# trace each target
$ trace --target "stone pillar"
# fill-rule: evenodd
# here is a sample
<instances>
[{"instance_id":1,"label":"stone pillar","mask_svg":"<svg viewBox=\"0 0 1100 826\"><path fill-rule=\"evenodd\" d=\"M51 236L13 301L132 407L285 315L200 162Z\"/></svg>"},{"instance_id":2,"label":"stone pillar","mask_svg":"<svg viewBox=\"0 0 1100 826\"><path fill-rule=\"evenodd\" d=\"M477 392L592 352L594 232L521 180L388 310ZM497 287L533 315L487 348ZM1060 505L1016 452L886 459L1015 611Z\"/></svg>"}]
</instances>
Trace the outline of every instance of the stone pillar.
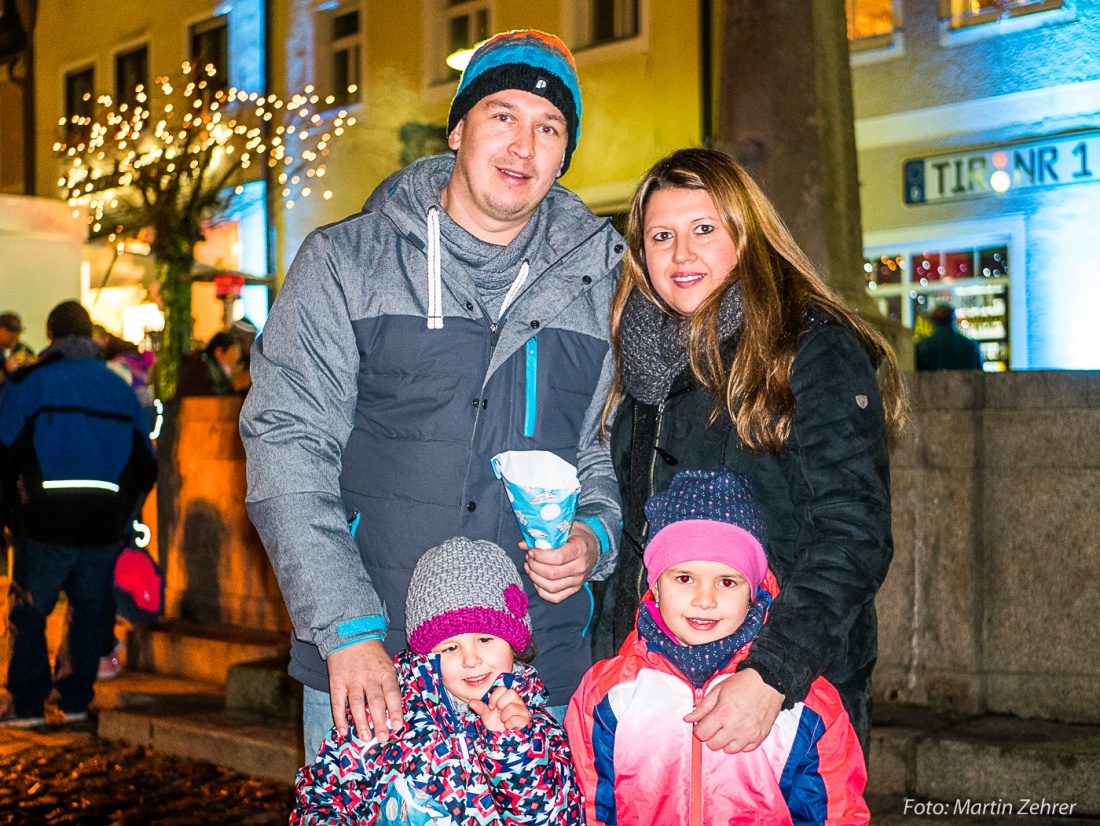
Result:
<instances>
[{"instance_id":1,"label":"stone pillar","mask_svg":"<svg viewBox=\"0 0 1100 826\"><path fill-rule=\"evenodd\" d=\"M716 145L736 158L762 186L804 251L847 304L871 320L880 315L864 291L861 218L846 24L843 0L725 0L722 25Z\"/></svg>"},{"instance_id":2,"label":"stone pillar","mask_svg":"<svg viewBox=\"0 0 1100 826\"><path fill-rule=\"evenodd\" d=\"M162 562L166 573L166 617L210 626L225 625L273 631L289 631L291 625L269 560L245 509L245 455L237 427L243 398L233 397L191 397L174 400L160 444L161 464L168 458L175 467L162 467L159 482L161 500L159 533Z\"/></svg>"}]
</instances>

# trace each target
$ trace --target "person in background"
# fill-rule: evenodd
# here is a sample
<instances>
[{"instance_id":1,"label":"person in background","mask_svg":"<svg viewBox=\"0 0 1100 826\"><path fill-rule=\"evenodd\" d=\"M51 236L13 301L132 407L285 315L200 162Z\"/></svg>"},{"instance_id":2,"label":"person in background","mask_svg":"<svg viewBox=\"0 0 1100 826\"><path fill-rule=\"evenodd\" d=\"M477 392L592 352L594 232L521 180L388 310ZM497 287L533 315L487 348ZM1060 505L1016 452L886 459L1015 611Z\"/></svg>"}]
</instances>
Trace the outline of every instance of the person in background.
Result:
<instances>
[{"instance_id":1,"label":"person in background","mask_svg":"<svg viewBox=\"0 0 1100 826\"><path fill-rule=\"evenodd\" d=\"M836 687L866 753L869 724L871 675L877 658L877 623L873 598L884 580L893 554L887 433L905 423L907 403L893 351L875 328L842 305L802 252L759 187L731 157L713 149L685 149L658 161L643 178L632 201L628 234L628 258L612 304L612 338L619 369L605 412L605 423L615 414L610 443L624 498L624 538L640 551L652 537L643 506L650 496L666 490L677 471L722 466L749 477L768 528L767 559L780 587L766 624L735 673L703 697L691 718L697 735L711 750L752 751L768 736L780 712L802 701L820 675ZM615 604L608 624L618 647L632 630L647 577L640 552L620 553Z\"/></svg>"},{"instance_id":2,"label":"person in background","mask_svg":"<svg viewBox=\"0 0 1100 826\"><path fill-rule=\"evenodd\" d=\"M7 682L14 709L0 724L24 728L44 722L46 700L55 686L60 696L58 707L67 722L85 719L92 698L106 628L115 615L112 594L115 564L138 502L153 487L157 466L147 431L145 412L132 388L102 362L87 310L73 300L55 306L47 318L48 347L36 362L12 374L0 392L0 517L11 532L14 551L8 618L13 631ZM63 590L72 609L66 638L70 668L66 675L51 672L45 636L45 623Z\"/></svg>"},{"instance_id":3,"label":"person in background","mask_svg":"<svg viewBox=\"0 0 1100 826\"><path fill-rule=\"evenodd\" d=\"M23 330L21 318L18 314L12 311L6 311L0 314L0 382L5 379L21 367L34 361L35 355L33 350L19 339Z\"/></svg>"},{"instance_id":4,"label":"person in background","mask_svg":"<svg viewBox=\"0 0 1100 826\"><path fill-rule=\"evenodd\" d=\"M242 347L240 341L231 331L220 331L213 336L202 351L196 351L188 354L181 363L177 391L178 396L217 396L232 395L238 391L234 383L242 371Z\"/></svg>"},{"instance_id":5,"label":"person in background","mask_svg":"<svg viewBox=\"0 0 1100 826\"><path fill-rule=\"evenodd\" d=\"M983 364L980 348L977 342L958 332L956 328L956 310L951 304L939 304L931 310L928 316L933 328L933 333L917 342L914 349L916 370L921 371L956 370L982 370Z\"/></svg>"}]
</instances>

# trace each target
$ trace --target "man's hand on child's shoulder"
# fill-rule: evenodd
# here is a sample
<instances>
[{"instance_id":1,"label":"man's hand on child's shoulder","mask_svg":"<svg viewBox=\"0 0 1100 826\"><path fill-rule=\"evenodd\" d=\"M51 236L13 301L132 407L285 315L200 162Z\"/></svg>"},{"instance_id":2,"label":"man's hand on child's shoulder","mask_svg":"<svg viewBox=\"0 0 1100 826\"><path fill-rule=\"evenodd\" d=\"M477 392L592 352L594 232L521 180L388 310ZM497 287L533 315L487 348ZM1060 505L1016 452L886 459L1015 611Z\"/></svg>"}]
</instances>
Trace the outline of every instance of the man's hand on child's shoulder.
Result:
<instances>
[{"instance_id":1,"label":"man's hand on child's shoulder","mask_svg":"<svg viewBox=\"0 0 1100 826\"><path fill-rule=\"evenodd\" d=\"M525 703L515 690L498 687L491 693L488 704L478 700L471 700L468 707L479 716L484 726L491 731L498 732L516 730L524 727L531 721L531 715Z\"/></svg>"}]
</instances>

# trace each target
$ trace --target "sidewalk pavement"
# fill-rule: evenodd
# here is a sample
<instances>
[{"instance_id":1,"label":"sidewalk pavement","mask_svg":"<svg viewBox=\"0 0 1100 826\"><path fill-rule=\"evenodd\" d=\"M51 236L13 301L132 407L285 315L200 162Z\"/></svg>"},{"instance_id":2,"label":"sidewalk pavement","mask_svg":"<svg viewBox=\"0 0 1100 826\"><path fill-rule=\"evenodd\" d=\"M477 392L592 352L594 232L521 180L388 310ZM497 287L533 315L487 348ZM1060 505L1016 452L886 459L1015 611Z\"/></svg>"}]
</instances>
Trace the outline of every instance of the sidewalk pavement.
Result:
<instances>
[{"instance_id":1,"label":"sidewalk pavement","mask_svg":"<svg viewBox=\"0 0 1100 826\"><path fill-rule=\"evenodd\" d=\"M1100 818L1100 727L1066 725L993 716L954 720L923 709L895 707L876 709L868 799L874 823L886 826L970 826L1011 823L1024 816L1031 826L1099 826ZM273 779L288 788L303 757L299 721L226 709L222 687L177 678L126 672L116 679L98 683L92 724L24 730L0 730L0 759L23 749L63 749L96 740L120 741L174 757L210 763L259 778Z\"/></svg>"}]
</instances>

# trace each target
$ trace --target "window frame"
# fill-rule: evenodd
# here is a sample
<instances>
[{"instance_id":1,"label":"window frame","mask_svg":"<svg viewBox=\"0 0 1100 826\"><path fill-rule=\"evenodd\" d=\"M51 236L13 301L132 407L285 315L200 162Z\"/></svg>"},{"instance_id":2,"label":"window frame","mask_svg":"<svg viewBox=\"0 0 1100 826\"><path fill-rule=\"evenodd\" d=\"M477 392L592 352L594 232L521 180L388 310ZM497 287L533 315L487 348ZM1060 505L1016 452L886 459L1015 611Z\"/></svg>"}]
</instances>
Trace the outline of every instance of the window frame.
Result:
<instances>
[{"instance_id":1,"label":"window frame","mask_svg":"<svg viewBox=\"0 0 1100 826\"><path fill-rule=\"evenodd\" d=\"M651 27L651 0L637 0L637 32L632 36L596 43L585 43L591 0L563 0L561 8L562 38L572 51L577 66L648 52Z\"/></svg>"},{"instance_id":2,"label":"window frame","mask_svg":"<svg viewBox=\"0 0 1100 826\"><path fill-rule=\"evenodd\" d=\"M71 120L74 115L87 115L94 119L97 96L95 87L96 79L96 66L94 60L86 60L62 68L61 99L61 110L66 122L64 129L66 143L79 142L85 140L90 131L84 126L74 127ZM70 110L70 79L83 74L90 74L89 95L87 113Z\"/></svg>"},{"instance_id":3,"label":"window frame","mask_svg":"<svg viewBox=\"0 0 1100 826\"><path fill-rule=\"evenodd\" d=\"M1007 303L1006 310L1010 371L1029 368L1027 319L1028 315L1028 262L1026 217L1021 214L1007 214L993 219L972 219L912 225L902 228L871 231L864 234L862 251L864 259L874 259L885 254L900 254L909 262L913 254L929 250L945 251L967 249L979 249L1001 245L1008 247L1010 271L1007 277L958 280L951 282L954 287L1003 284L1007 286ZM900 295L905 307L908 283L897 285L885 285L875 290L864 289L870 297L877 300ZM917 287L917 292L934 292L936 286Z\"/></svg>"},{"instance_id":4,"label":"window frame","mask_svg":"<svg viewBox=\"0 0 1100 826\"><path fill-rule=\"evenodd\" d=\"M469 14L484 9L487 13L486 31L489 38L498 31L497 0L421 0L422 21L421 54L421 80L422 96L427 104L449 101L457 90L460 75L454 73L445 63L445 59L450 53L450 21L462 12Z\"/></svg>"},{"instance_id":5,"label":"window frame","mask_svg":"<svg viewBox=\"0 0 1100 826\"><path fill-rule=\"evenodd\" d=\"M147 93L152 83L151 66L151 45L149 40L126 43L112 52L113 92L113 99L116 109L124 103L131 107L137 102L133 99L135 92L132 88L125 96L121 87L120 61L133 55L140 51L144 51L145 59L145 73L143 84Z\"/></svg>"},{"instance_id":6,"label":"window frame","mask_svg":"<svg viewBox=\"0 0 1100 826\"><path fill-rule=\"evenodd\" d=\"M952 31L964 30L972 27L1014 19L1024 18L1030 15L1063 9L1067 4L1062 0L1023 0L1028 4L1004 10L990 9L982 12L957 14L952 11L953 0L938 0L938 15L941 21L946 21ZM1015 3L1021 0L1010 0Z\"/></svg>"},{"instance_id":7,"label":"window frame","mask_svg":"<svg viewBox=\"0 0 1100 826\"><path fill-rule=\"evenodd\" d=\"M194 63L198 61L199 57L195 52L195 38L220 28L224 30L225 58L224 72L219 66L214 83L207 85L215 90L231 88L232 84L230 74L231 69L230 36L230 15L227 11L222 13L206 16L185 23L185 52L188 61ZM212 61L206 60L204 66Z\"/></svg>"},{"instance_id":8,"label":"window frame","mask_svg":"<svg viewBox=\"0 0 1100 826\"><path fill-rule=\"evenodd\" d=\"M1076 6L1077 0L1037 0L1034 4L1014 10L1005 15L988 12L981 19L975 20L963 26L954 26L950 8L950 0L938 0L939 45L948 48L964 45L982 40L1048 26L1055 26L1073 22L1077 19Z\"/></svg>"},{"instance_id":9,"label":"window frame","mask_svg":"<svg viewBox=\"0 0 1100 826\"><path fill-rule=\"evenodd\" d=\"M314 38L313 84L323 100L330 95L336 98L332 104L322 104L321 110L354 109L363 105L366 91L364 82L366 45L366 4L361 0L323 0L314 4L312 15ZM336 73L335 55L338 47L355 46L356 56L348 63L355 66L356 87L355 98L342 101L336 93L334 77ZM333 25L338 18L351 13L358 14L358 28L356 32L338 39L334 38Z\"/></svg>"}]
</instances>

